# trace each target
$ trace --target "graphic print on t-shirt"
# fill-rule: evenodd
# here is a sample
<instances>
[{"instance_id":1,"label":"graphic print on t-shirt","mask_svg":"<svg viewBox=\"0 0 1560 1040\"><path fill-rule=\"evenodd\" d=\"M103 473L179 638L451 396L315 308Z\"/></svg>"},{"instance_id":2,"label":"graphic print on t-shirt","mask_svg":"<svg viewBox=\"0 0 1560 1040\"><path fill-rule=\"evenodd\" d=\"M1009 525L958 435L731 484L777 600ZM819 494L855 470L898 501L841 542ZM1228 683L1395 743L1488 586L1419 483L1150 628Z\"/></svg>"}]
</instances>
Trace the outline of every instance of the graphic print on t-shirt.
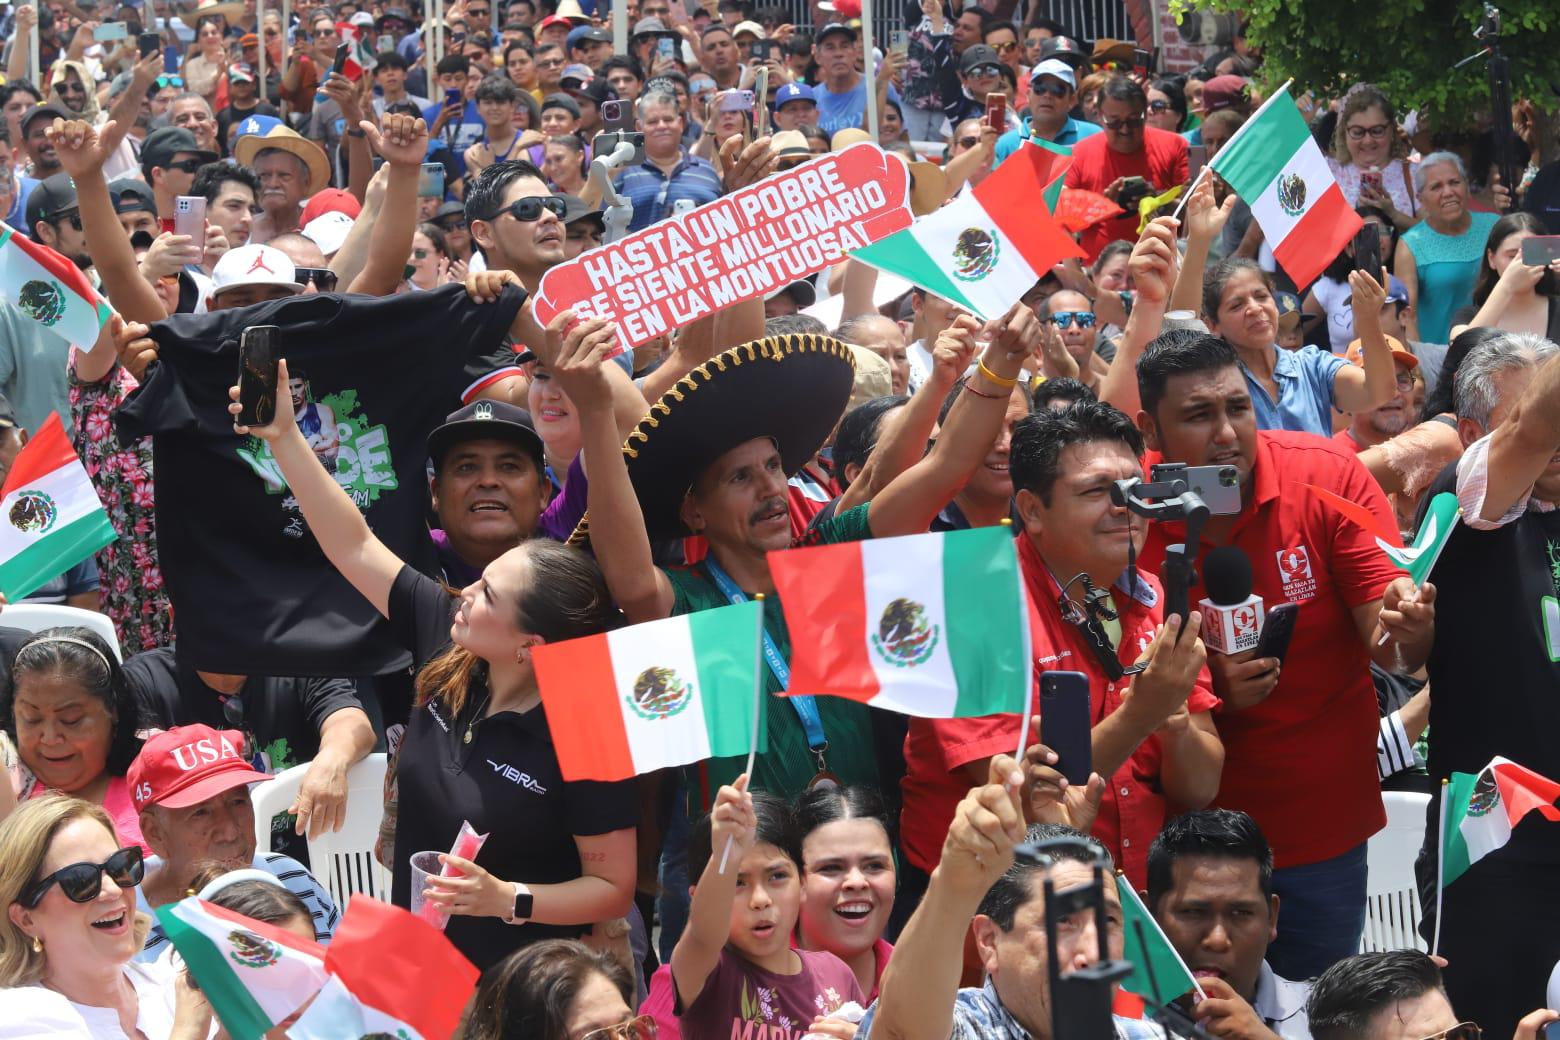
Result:
<instances>
[{"instance_id":1,"label":"graphic print on t-shirt","mask_svg":"<svg viewBox=\"0 0 1560 1040\"><path fill-rule=\"evenodd\" d=\"M357 414L357 391L349 389L313 400L307 378L300 373L289 380L297 424L320 462L332 474L362 512L382 495L398 487L385 425L371 425L364 416ZM238 450L238 454L264 482L268 492L281 495L289 489L267 442L251 435ZM294 498L289 495L282 505L292 514L284 534L301 538L305 528Z\"/></svg>"},{"instance_id":2,"label":"graphic print on t-shirt","mask_svg":"<svg viewBox=\"0 0 1560 1040\"><path fill-rule=\"evenodd\" d=\"M806 1033L810 1023L794 1020L779 1010L779 1002L777 990L751 983L745 978L741 984L738 1016L733 1019L731 1037L756 1040L797 1040ZM818 1016L826 1016L839 1008L846 1001L834 987L827 987L823 992L813 997Z\"/></svg>"}]
</instances>

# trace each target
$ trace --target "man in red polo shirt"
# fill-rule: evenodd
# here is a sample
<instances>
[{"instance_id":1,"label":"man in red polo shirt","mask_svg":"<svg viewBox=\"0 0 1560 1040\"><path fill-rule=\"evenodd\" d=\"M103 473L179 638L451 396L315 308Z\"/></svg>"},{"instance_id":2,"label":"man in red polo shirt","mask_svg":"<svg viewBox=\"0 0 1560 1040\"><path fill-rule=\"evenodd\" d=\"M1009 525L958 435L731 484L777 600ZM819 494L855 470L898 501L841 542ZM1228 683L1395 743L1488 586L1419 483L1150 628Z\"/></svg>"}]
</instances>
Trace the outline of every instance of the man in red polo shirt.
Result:
<instances>
[{"instance_id":1,"label":"man in red polo shirt","mask_svg":"<svg viewBox=\"0 0 1560 1040\"><path fill-rule=\"evenodd\" d=\"M1139 177L1147 182L1150 194L1159 194L1188 181L1188 142L1178 134L1146 126L1147 97L1142 87L1126 76L1118 75L1109 78L1102 90L1099 121L1105 132L1090 136L1074 146L1071 165L1066 175L1065 186L1103 193L1112 200L1124 203L1124 215L1095 223L1083 231L1079 241L1092 263L1107 243L1118 239L1131 242L1137 240L1139 218L1135 199L1142 197L1142 191L1122 193L1128 178Z\"/></svg>"},{"instance_id":2,"label":"man in red polo shirt","mask_svg":"<svg viewBox=\"0 0 1560 1040\"><path fill-rule=\"evenodd\" d=\"M1149 448L1144 467L1160 461L1234 466L1240 474L1243 507L1238 515L1213 517L1205 528L1198 563L1211 547L1228 544L1242 549L1252 562L1254 589L1268 609L1286 601L1301 605L1283 671L1274 658L1255 659L1255 652L1210 655L1209 665L1222 705L1215 718L1227 755L1216 806L1248 812L1269 838L1275 854L1274 890L1286 909L1267 959L1274 970L1287 978L1310 978L1357 949L1364 918L1366 870L1365 841L1385 823L1376 770L1375 743L1379 718L1369 667L1372 659L1389 671L1409 672L1423 665L1434 639L1434 587L1426 583L1412 600L1413 583L1389 562L1372 537L1299 485L1315 484L1369 508L1395 530L1387 503L1375 481L1349 450L1313 434L1259 430L1237 358L1225 341L1203 334L1172 331L1151 344L1138 364L1139 424ZM1184 524L1153 524L1140 563L1151 571L1161 566L1166 545L1184 541Z\"/></svg>"},{"instance_id":3,"label":"man in red polo shirt","mask_svg":"<svg viewBox=\"0 0 1560 1040\"><path fill-rule=\"evenodd\" d=\"M1029 594L1036 671L1080 671L1089 676L1093 727L1091 796L1101 804L1092 830L1135 886L1145 888L1148 847L1163 823L1167 801L1186 809L1205 806L1218 788L1223 752L1209 712L1215 706L1196 614L1176 639L1162 635L1162 591L1152 576L1139 570L1136 590L1127 588L1128 537L1141 540L1144 521L1111 504L1111 482L1138 474L1142 440L1124 412L1092 400L1063 411L1043 411L1026 416L1013 427L1009 465L1024 530L1017 543ZM902 844L909 863L926 874L936 865L956 805L973 783L984 782L992 755L1014 751L1022 720L1011 714L972 719L911 719L906 744L907 774L903 782ZM1063 618L1059 601L1064 581L1071 604L1084 602L1086 575L1094 588L1108 591L1118 620L1102 626L1108 643L1098 655L1083 631ZM1146 657L1149 666L1139 675L1121 675L1123 669ZM1103 656L1118 663L1108 675Z\"/></svg>"}]
</instances>

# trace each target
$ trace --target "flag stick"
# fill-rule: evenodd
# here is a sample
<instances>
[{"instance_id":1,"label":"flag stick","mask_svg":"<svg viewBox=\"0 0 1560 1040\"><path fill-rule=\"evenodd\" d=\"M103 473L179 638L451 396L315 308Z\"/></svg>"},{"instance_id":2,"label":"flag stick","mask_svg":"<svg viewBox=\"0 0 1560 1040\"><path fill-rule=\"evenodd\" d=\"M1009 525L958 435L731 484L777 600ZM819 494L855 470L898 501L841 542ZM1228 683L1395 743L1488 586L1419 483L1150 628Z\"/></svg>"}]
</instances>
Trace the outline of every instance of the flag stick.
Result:
<instances>
[{"instance_id":1,"label":"flag stick","mask_svg":"<svg viewBox=\"0 0 1560 1040\"><path fill-rule=\"evenodd\" d=\"M1236 143L1257 120L1258 116L1281 96L1288 97L1288 89L1293 83L1292 77L1270 95L1258 109L1233 133L1222 148L1227 148ZM1183 196L1173 216L1178 218L1191 194L1191 189ZM1210 166L1205 164L1196 181L1193 182L1192 188L1196 187L1202 176L1210 170Z\"/></svg>"},{"instance_id":2,"label":"flag stick","mask_svg":"<svg viewBox=\"0 0 1560 1040\"><path fill-rule=\"evenodd\" d=\"M764 632L764 595L760 593L755 595L755 600L759 606L757 614L756 653L754 711L751 742L744 773L748 776L750 785L756 757L756 747L759 736L759 729L763 708L763 684L764 666L762 644ZM722 853L718 873L725 874L733 842L729 836Z\"/></svg>"},{"instance_id":3,"label":"flag stick","mask_svg":"<svg viewBox=\"0 0 1560 1040\"><path fill-rule=\"evenodd\" d=\"M1197 978L1173 945L1130 883L1126 881L1122 873L1118 870L1118 894L1123 890L1136 906L1141 919L1152 923L1155 930L1164 941L1166 946L1176 958L1178 964L1187 976L1191 978L1199 998L1206 999L1207 995Z\"/></svg>"},{"instance_id":4,"label":"flag stick","mask_svg":"<svg viewBox=\"0 0 1560 1040\"><path fill-rule=\"evenodd\" d=\"M1022 700L1019 713L1021 724L1015 761L1022 770L1031 722L1031 655L1030 650L1027 591L1020 571L1018 578L1020 612L1020 630L1023 635L1023 653L1020 665ZM1010 531L1013 522L1010 517L1003 517L999 523Z\"/></svg>"},{"instance_id":5,"label":"flag stick","mask_svg":"<svg viewBox=\"0 0 1560 1040\"><path fill-rule=\"evenodd\" d=\"M1172 219L1178 220L1193 192L1204 179L1209 172L1209 167L1205 164L1199 171L1197 176L1181 199L1172 215Z\"/></svg>"},{"instance_id":6,"label":"flag stick","mask_svg":"<svg viewBox=\"0 0 1560 1040\"><path fill-rule=\"evenodd\" d=\"M1430 953L1433 957L1438 954L1439 942L1443 914L1444 866L1446 844L1447 808L1447 800L1449 779L1443 778L1441 785L1441 797L1438 826L1437 873L1436 914Z\"/></svg>"}]
</instances>

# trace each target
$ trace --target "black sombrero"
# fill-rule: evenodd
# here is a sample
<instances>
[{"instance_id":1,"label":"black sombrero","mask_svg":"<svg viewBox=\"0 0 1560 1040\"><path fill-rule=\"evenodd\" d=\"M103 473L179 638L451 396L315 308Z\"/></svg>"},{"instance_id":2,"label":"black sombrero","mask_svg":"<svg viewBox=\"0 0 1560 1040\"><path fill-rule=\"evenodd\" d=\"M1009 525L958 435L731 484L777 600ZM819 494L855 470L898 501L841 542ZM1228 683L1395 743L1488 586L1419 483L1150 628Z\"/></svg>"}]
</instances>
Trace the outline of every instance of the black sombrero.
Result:
<instances>
[{"instance_id":1,"label":"black sombrero","mask_svg":"<svg viewBox=\"0 0 1560 1040\"><path fill-rule=\"evenodd\" d=\"M846 407L854 380L855 364L849 347L828 336L795 334L769 337L730 348L692 370L657 400L626 440L622 450L650 540L674 539L688 534L680 518L681 505L694 478L729 449L760 436L775 440L787 475L796 474L824 444ZM571 544L584 544L589 538L587 513L570 537Z\"/></svg>"}]
</instances>

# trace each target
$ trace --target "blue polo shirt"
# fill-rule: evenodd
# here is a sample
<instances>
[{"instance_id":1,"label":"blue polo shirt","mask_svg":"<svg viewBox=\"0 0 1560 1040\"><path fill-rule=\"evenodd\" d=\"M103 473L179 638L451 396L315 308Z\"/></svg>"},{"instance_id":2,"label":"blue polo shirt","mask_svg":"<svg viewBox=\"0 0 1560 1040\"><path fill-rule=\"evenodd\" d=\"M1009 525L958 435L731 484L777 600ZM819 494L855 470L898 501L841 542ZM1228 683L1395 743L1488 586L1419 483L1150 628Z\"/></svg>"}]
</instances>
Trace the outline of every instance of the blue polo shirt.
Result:
<instances>
[{"instance_id":1,"label":"blue polo shirt","mask_svg":"<svg viewBox=\"0 0 1560 1040\"><path fill-rule=\"evenodd\" d=\"M639 166L626 169L620 177L617 190L632 201L634 209L628 232L638 231L672 214L677 200L688 199L697 207L713 201L723 194L723 185L720 176L711 163L701 158L685 154L669 178L658 166L648 160Z\"/></svg>"},{"instance_id":2,"label":"blue polo shirt","mask_svg":"<svg viewBox=\"0 0 1560 1040\"><path fill-rule=\"evenodd\" d=\"M993 168L999 166L1004 159L1015 152L1023 141L1030 136L1031 116L1026 113L1020 129L1007 131L999 139L995 147L995 156ZM1101 132L1101 128L1097 124L1075 119L1070 116L1052 143L1059 145L1069 147L1088 137Z\"/></svg>"},{"instance_id":3,"label":"blue polo shirt","mask_svg":"<svg viewBox=\"0 0 1560 1040\"><path fill-rule=\"evenodd\" d=\"M1278 400L1274 401L1257 377L1242 362L1241 369L1251 395L1259 429L1309 432L1325 437L1332 437L1331 418L1335 400L1334 383L1337 372L1348 364L1344 358L1314 346L1307 346L1296 352L1275 347L1277 358L1274 374L1279 393Z\"/></svg>"}]
</instances>

